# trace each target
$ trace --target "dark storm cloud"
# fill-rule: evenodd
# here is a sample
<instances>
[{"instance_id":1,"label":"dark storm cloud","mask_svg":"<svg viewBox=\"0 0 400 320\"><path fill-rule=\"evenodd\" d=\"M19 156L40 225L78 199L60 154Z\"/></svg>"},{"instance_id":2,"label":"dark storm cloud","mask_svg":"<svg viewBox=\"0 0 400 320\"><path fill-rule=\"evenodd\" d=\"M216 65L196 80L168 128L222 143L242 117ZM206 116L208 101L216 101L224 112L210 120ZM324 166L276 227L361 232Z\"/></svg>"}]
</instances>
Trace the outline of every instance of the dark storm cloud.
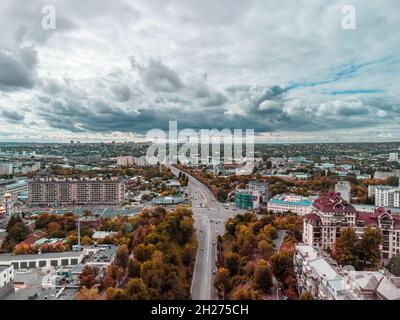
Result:
<instances>
[{"instance_id":1,"label":"dark storm cloud","mask_svg":"<svg viewBox=\"0 0 400 320\"><path fill-rule=\"evenodd\" d=\"M135 64L134 58L131 58L132 67L137 67L143 80L145 85L155 91L168 92L174 92L179 90L183 87L183 83L175 72L159 61L152 59L149 60L147 66L141 66Z\"/></svg>"},{"instance_id":2,"label":"dark storm cloud","mask_svg":"<svg viewBox=\"0 0 400 320\"><path fill-rule=\"evenodd\" d=\"M35 69L37 62L37 52L31 48L19 48L15 51L0 50L0 88L11 90L11 89L26 88L32 88L34 85L36 75L35 74Z\"/></svg>"},{"instance_id":3,"label":"dark storm cloud","mask_svg":"<svg viewBox=\"0 0 400 320\"><path fill-rule=\"evenodd\" d=\"M128 86L124 85L116 85L111 87L111 91L113 92L116 97L118 101L123 102L129 101L130 98L132 93L130 88Z\"/></svg>"},{"instance_id":4,"label":"dark storm cloud","mask_svg":"<svg viewBox=\"0 0 400 320\"><path fill-rule=\"evenodd\" d=\"M9 110L3 110L1 113L1 115L7 119L9 121L13 123L18 123L23 122L24 118L25 119L24 115L21 114L15 111Z\"/></svg>"},{"instance_id":5,"label":"dark storm cloud","mask_svg":"<svg viewBox=\"0 0 400 320\"><path fill-rule=\"evenodd\" d=\"M22 121L44 125L50 134L64 135L63 130L84 134L89 138L92 133L135 132L143 133L154 128L168 129L168 120L177 120L180 128L252 128L259 132L293 131L300 132L385 126L389 122L398 123L400 116L398 75L400 39L398 35L399 16L394 14L398 5L396 1L386 0L372 4L355 0L360 24L355 32L345 32L340 28L341 4L337 1L328 6L314 5L305 0L292 3L255 0L246 2L153 0L146 1L70 0L33 0L22 4L14 0L3 0L0 21L3 36L0 40L0 113L10 123ZM44 4L54 4L57 15L57 30L45 30L41 28L41 9ZM20 120L17 114L5 116L1 108L19 112ZM129 65L125 58L134 54Z\"/></svg>"}]
</instances>

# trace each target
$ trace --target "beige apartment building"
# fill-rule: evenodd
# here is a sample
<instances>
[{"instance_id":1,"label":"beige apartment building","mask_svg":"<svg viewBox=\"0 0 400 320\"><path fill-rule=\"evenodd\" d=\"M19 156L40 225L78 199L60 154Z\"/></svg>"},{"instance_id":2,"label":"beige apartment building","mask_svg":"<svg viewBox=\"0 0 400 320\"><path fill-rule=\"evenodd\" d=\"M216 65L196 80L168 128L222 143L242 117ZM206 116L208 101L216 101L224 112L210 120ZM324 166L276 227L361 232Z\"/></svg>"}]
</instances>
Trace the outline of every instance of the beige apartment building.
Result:
<instances>
[{"instance_id":1,"label":"beige apartment building","mask_svg":"<svg viewBox=\"0 0 400 320\"><path fill-rule=\"evenodd\" d=\"M60 206L83 205L120 205L124 200L124 182L120 179L115 177L107 180L100 178L94 179L84 178L79 180L71 179L47 178L34 179L28 182L28 205L33 206Z\"/></svg>"}]
</instances>

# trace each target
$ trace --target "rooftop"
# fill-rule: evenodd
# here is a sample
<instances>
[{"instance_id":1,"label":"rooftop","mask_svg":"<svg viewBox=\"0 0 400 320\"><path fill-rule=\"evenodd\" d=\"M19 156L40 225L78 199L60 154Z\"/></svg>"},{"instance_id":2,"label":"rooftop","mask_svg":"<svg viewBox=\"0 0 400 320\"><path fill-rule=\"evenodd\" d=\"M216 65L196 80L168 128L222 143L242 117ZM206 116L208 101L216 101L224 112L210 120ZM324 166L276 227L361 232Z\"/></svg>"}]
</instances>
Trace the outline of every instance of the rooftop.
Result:
<instances>
[{"instance_id":1,"label":"rooftop","mask_svg":"<svg viewBox=\"0 0 400 320\"><path fill-rule=\"evenodd\" d=\"M19 261L35 260L40 259L54 259L66 257L64 258L78 258L84 253L80 252L68 251L66 252L49 253L35 254L30 254L13 256L12 254L0 254L0 262Z\"/></svg>"}]
</instances>

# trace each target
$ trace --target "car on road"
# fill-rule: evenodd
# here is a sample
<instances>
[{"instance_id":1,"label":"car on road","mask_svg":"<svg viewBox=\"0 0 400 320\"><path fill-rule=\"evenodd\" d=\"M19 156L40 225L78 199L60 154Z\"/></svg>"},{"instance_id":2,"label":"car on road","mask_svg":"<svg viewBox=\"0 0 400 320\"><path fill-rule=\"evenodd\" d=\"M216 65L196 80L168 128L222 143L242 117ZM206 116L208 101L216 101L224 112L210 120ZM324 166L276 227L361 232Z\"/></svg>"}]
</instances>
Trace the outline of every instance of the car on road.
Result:
<instances>
[{"instance_id":1,"label":"car on road","mask_svg":"<svg viewBox=\"0 0 400 320\"><path fill-rule=\"evenodd\" d=\"M214 241L211 243L214 245L217 243Z\"/></svg>"},{"instance_id":2,"label":"car on road","mask_svg":"<svg viewBox=\"0 0 400 320\"><path fill-rule=\"evenodd\" d=\"M201 251L204 251L204 248L201 248Z\"/></svg>"}]
</instances>

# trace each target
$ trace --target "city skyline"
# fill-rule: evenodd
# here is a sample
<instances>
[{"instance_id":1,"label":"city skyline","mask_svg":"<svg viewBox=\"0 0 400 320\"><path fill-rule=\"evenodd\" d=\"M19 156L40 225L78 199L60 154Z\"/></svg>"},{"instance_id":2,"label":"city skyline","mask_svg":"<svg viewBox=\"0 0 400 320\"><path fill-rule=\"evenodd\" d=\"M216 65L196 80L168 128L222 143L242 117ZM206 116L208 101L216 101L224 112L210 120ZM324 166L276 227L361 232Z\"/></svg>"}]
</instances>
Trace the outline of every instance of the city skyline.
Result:
<instances>
[{"instance_id":1,"label":"city skyline","mask_svg":"<svg viewBox=\"0 0 400 320\"><path fill-rule=\"evenodd\" d=\"M342 26L344 0L322 5L315 1L273 3L264 1L232 2L222 1L217 3L188 1L184 3L151 1L144 3L113 2L35 1L28 4L2 0L1 26L5 34L0 42L0 111L3 121L0 125L0 141L25 141L66 142L70 140L89 141L140 141L149 129L166 129L169 120L178 120L179 128L255 129L256 142L349 142L396 141L400 139L399 121L400 18L396 11L400 4L395 1L352 2L356 16L356 29L347 31ZM48 30L41 27L43 5L54 5L57 28Z\"/></svg>"}]
</instances>

